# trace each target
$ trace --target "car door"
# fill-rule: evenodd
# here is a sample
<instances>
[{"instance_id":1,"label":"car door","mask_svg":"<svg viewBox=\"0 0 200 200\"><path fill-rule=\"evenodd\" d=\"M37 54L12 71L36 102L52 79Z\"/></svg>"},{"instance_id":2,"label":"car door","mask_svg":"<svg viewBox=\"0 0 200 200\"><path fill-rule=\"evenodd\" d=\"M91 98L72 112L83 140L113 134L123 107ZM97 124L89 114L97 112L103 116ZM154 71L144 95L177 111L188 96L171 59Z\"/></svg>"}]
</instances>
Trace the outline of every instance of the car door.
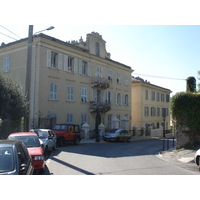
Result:
<instances>
[{"instance_id":1,"label":"car door","mask_svg":"<svg viewBox=\"0 0 200 200\"><path fill-rule=\"evenodd\" d=\"M28 151L24 148L27 148L21 144L18 144L17 147L18 162L19 171L19 175L25 175L30 173L31 169L31 162L32 162L29 155L28 156Z\"/></svg>"}]
</instances>

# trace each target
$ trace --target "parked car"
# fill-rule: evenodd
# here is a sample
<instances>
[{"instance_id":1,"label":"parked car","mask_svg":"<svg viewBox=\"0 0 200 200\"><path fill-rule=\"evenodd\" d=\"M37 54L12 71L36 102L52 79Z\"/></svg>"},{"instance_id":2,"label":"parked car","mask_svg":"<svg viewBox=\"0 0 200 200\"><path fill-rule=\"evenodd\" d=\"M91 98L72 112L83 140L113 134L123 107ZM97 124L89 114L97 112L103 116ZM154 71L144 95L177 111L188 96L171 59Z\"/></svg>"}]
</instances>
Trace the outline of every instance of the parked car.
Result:
<instances>
[{"instance_id":1,"label":"parked car","mask_svg":"<svg viewBox=\"0 0 200 200\"><path fill-rule=\"evenodd\" d=\"M131 135L129 131L124 129L113 129L103 135L104 142L105 141L116 141L114 142L125 141L130 142L131 140Z\"/></svg>"},{"instance_id":2,"label":"parked car","mask_svg":"<svg viewBox=\"0 0 200 200\"><path fill-rule=\"evenodd\" d=\"M53 131L56 135L57 137L57 141L59 146L64 146L62 145L66 142L74 142L74 144L78 145L80 143L81 139L80 130L79 125L73 124L56 124L53 129Z\"/></svg>"},{"instance_id":3,"label":"parked car","mask_svg":"<svg viewBox=\"0 0 200 200\"><path fill-rule=\"evenodd\" d=\"M34 169L32 165L32 161L30 156L26 147L22 141L14 140L11 141L7 140L0 140L0 175L32 175Z\"/></svg>"},{"instance_id":4,"label":"parked car","mask_svg":"<svg viewBox=\"0 0 200 200\"><path fill-rule=\"evenodd\" d=\"M31 129L30 132L33 132L37 134L42 143L42 147L45 154L50 150L55 150L56 148L56 146L57 138L55 134L52 130L48 129Z\"/></svg>"},{"instance_id":5,"label":"parked car","mask_svg":"<svg viewBox=\"0 0 200 200\"><path fill-rule=\"evenodd\" d=\"M200 149L198 150L197 150L194 156L194 160L197 166L199 166L199 172L200 170Z\"/></svg>"},{"instance_id":6,"label":"parked car","mask_svg":"<svg viewBox=\"0 0 200 200\"><path fill-rule=\"evenodd\" d=\"M17 133L13 133L8 136L8 140L19 140L23 141L28 150L29 154L30 155L32 159L32 163L35 171L39 171L42 173L44 170L45 166L44 157L44 153L42 148L38 137L36 133L24 132L21 132Z\"/></svg>"}]
</instances>

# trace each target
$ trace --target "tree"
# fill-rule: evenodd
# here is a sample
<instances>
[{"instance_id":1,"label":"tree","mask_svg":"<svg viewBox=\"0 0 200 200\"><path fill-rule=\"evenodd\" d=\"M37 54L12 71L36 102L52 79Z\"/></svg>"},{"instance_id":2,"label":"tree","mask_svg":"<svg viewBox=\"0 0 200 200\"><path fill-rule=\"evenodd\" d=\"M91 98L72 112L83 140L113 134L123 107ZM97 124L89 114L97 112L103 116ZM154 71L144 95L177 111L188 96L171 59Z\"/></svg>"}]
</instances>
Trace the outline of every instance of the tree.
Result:
<instances>
[{"instance_id":1,"label":"tree","mask_svg":"<svg viewBox=\"0 0 200 200\"><path fill-rule=\"evenodd\" d=\"M21 119L26 115L28 106L25 96L22 91L22 90L17 82L13 81L10 77L6 76L4 76L1 72L0 74L0 117L2 121L6 119L8 119L14 122L15 124L20 123Z\"/></svg>"},{"instance_id":2,"label":"tree","mask_svg":"<svg viewBox=\"0 0 200 200\"><path fill-rule=\"evenodd\" d=\"M188 77L186 80L186 91L189 92L196 92L196 79L195 78L191 76L192 77Z\"/></svg>"},{"instance_id":3,"label":"tree","mask_svg":"<svg viewBox=\"0 0 200 200\"><path fill-rule=\"evenodd\" d=\"M198 83L198 92L200 92L200 83ZM199 75L198 80L200 80L200 71L198 71L198 77Z\"/></svg>"}]
</instances>

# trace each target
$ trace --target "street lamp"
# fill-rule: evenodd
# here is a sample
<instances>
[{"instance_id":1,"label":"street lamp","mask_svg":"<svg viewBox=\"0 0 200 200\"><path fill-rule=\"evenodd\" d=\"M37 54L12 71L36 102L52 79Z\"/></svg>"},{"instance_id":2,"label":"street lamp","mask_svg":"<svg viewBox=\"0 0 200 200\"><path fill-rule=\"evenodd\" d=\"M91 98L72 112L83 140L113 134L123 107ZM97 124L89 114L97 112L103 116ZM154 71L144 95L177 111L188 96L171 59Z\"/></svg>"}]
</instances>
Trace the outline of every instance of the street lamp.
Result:
<instances>
[{"instance_id":1,"label":"street lamp","mask_svg":"<svg viewBox=\"0 0 200 200\"><path fill-rule=\"evenodd\" d=\"M165 137L165 125L166 115L161 116L163 117L163 137Z\"/></svg>"},{"instance_id":2,"label":"street lamp","mask_svg":"<svg viewBox=\"0 0 200 200\"><path fill-rule=\"evenodd\" d=\"M51 26L43 30L39 31L35 33L34 33L33 37L34 36L39 33L46 31L48 31L54 29L54 26Z\"/></svg>"},{"instance_id":3,"label":"street lamp","mask_svg":"<svg viewBox=\"0 0 200 200\"><path fill-rule=\"evenodd\" d=\"M99 106L97 103L96 112L95 127L96 142L100 142L99 133L98 127L101 123L101 116L99 112Z\"/></svg>"}]
</instances>

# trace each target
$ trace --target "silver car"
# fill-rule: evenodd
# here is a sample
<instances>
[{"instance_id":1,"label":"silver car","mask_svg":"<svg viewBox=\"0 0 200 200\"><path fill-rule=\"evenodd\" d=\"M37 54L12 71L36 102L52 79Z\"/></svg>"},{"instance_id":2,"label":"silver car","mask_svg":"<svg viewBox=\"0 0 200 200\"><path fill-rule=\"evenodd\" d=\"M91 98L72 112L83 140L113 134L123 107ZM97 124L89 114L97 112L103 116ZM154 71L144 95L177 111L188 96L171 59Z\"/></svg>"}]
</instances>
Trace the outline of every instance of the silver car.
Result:
<instances>
[{"instance_id":1,"label":"silver car","mask_svg":"<svg viewBox=\"0 0 200 200\"><path fill-rule=\"evenodd\" d=\"M49 150L55 150L56 148L57 137L53 131L49 129L33 129L29 131L32 132L33 132L37 134L42 144L41 143L45 156Z\"/></svg>"},{"instance_id":2,"label":"silver car","mask_svg":"<svg viewBox=\"0 0 200 200\"><path fill-rule=\"evenodd\" d=\"M131 140L131 134L128 130L124 129L113 129L107 133L106 132L103 136L104 141L116 141L114 142L125 141L130 142Z\"/></svg>"}]
</instances>

